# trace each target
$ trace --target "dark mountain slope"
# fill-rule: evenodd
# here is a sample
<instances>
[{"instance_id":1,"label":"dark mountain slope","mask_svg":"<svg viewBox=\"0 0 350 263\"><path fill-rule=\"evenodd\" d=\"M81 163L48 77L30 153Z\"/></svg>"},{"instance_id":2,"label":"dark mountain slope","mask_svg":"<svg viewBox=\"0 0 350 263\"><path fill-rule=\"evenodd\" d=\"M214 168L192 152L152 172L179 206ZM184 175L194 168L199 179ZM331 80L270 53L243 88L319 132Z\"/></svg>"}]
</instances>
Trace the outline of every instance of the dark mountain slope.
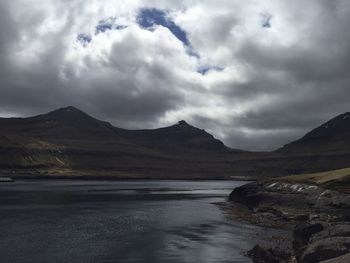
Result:
<instances>
[{"instance_id":1,"label":"dark mountain slope","mask_svg":"<svg viewBox=\"0 0 350 263\"><path fill-rule=\"evenodd\" d=\"M109 123L100 121L73 107L65 107L45 114L27 118L0 118L1 132L11 132L29 137L46 137L67 138L65 139L80 137L92 139L103 136L106 138L116 137L112 127Z\"/></svg>"},{"instance_id":2,"label":"dark mountain slope","mask_svg":"<svg viewBox=\"0 0 350 263\"><path fill-rule=\"evenodd\" d=\"M128 130L114 127L110 124L96 119L73 107L67 107L44 114L28 118L0 118L0 173L9 173L17 175L44 175L75 176L79 175L90 176L112 176L132 178L180 178L184 179L193 178L226 178L232 176L241 176L264 177L330 170L348 167L350 162L350 114L342 114L307 134L301 139L273 152L265 153L245 152L228 148L221 142L205 131L192 126L183 121L169 127L145 130Z\"/></svg>"},{"instance_id":3,"label":"dark mountain slope","mask_svg":"<svg viewBox=\"0 0 350 263\"><path fill-rule=\"evenodd\" d=\"M96 119L73 107L67 107L44 114L28 118L0 118L0 169L15 171L21 170L26 173L62 174L68 171L71 175L78 174L98 175L102 173L106 175L115 175L144 177L145 176L157 177L161 176L170 177L172 173L183 178L190 177L195 174L201 177L206 177L210 174L220 175L231 174L231 164L226 162L227 158L231 158L233 152L221 142L203 130L193 127L182 121L175 125L164 128L152 130L127 130L114 127L108 123Z\"/></svg>"},{"instance_id":4,"label":"dark mountain slope","mask_svg":"<svg viewBox=\"0 0 350 263\"><path fill-rule=\"evenodd\" d=\"M350 153L350 113L344 113L334 118L322 125L306 134L305 136L298 140L284 146L283 148L279 149L280 152L296 154L298 153L313 154L328 153L326 154L335 153Z\"/></svg>"},{"instance_id":5,"label":"dark mountain slope","mask_svg":"<svg viewBox=\"0 0 350 263\"><path fill-rule=\"evenodd\" d=\"M150 130L127 130L115 128L117 134L139 145L149 148L158 150L166 153L170 153L174 154L179 153L191 153L201 151L207 154L223 153L232 152L233 150L228 148L220 141L216 139L210 134L203 130L190 125L185 121L183 120L172 126Z\"/></svg>"},{"instance_id":6,"label":"dark mountain slope","mask_svg":"<svg viewBox=\"0 0 350 263\"><path fill-rule=\"evenodd\" d=\"M66 107L38 116L27 118L0 118L0 168L13 169L26 169L31 172L34 169L44 169L49 170L56 169L90 169L94 170L103 169L111 169L114 167L131 165L138 158L160 158L161 154L134 144L116 134L113 127L109 123L98 120L73 107Z\"/></svg>"}]
</instances>

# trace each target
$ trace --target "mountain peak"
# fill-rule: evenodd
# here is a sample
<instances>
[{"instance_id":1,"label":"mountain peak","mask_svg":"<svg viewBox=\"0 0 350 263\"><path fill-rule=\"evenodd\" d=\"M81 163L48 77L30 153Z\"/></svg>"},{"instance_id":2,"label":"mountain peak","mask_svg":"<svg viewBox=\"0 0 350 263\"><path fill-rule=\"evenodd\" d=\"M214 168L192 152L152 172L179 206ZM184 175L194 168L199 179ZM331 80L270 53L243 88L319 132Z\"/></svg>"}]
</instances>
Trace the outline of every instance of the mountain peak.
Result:
<instances>
[{"instance_id":1,"label":"mountain peak","mask_svg":"<svg viewBox=\"0 0 350 263\"><path fill-rule=\"evenodd\" d=\"M180 120L177 124L177 125L186 126L191 126L184 120Z\"/></svg>"},{"instance_id":2,"label":"mountain peak","mask_svg":"<svg viewBox=\"0 0 350 263\"><path fill-rule=\"evenodd\" d=\"M50 121L62 121L72 123L76 123L78 126L82 123L88 123L96 122L99 120L97 120L86 113L75 107L71 106L67 106L67 107L60 108L43 115L38 116L38 117L47 119Z\"/></svg>"},{"instance_id":3,"label":"mountain peak","mask_svg":"<svg viewBox=\"0 0 350 263\"><path fill-rule=\"evenodd\" d=\"M60 108L56 110L50 112L49 114L54 113L73 113L71 112L83 113L82 111L77 108L73 106L69 106L61 108Z\"/></svg>"},{"instance_id":4,"label":"mountain peak","mask_svg":"<svg viewBox=\"0 0 350 263\"><path fill-rule=\"evenodd\" d=\"M347 112L343 114L338 116L338 118L341 118L343 120L350 120L350 112Z\"/></svg>"},{"instance_id":5,"label":"mountain peak","mask_svg":"<svg viewBox=\"0 0 350 263\"><path fill-rule=\"evenodd\" d=\"M68 107L64 107L61 109L68 111L69 111L80 110L73 106L66 106Z\"/></svg>"},{"instance_id":6,"label":"mountain peak","mask_svg":"<svg viewBox=\"0 0 350 263\"><path fill-rule=\"evenodd\" d=\"M66 107L60 108L52 111L47 114L63 113L75 114L78 113L88 115L81 110L73 106L68 106Z\"/></svg>"},{"instance_id":7,"label":"mountain peak","mask_svg":"<svg viewBox=\"0 0 350 263\"><path fill-rule=\"evenodd\" d=\"M347 135L350 130L350 113L348 112L343 114L339 115L313 130L304 136L304 138L316 138L335 136L339 136L344 134Z\"/></svg>"},{"instance_id":8,"label":"mountain peak","mask_svg":"<svg viewBox=\"0 0 350 263\"><path fill-rule=\"evenodd\" d=\"M115 130L120 136L137 143L137 144L164 152L171 153L191 153L198 150L208 152L212 151L216 153L228 151L228 148L220 141L214 138L215 137L204 130L191 125L184 120L181 120L170 126L155 129L139 130L133 130L135 131L117 129Z\"/></svg>"},{"instance_id":9,"label":"mountain peak","mask_svg":"<svg viewBox=\"0 0 350 263\"><path fill-rule=\"evenodd\" d=\"M184 120L181 120L179 121L175 124L169 127L170 129L171 127L176 129L176 130L193 131L198 131L202 132L203 130L194 126L190 125L189 123Z\"/></svg>"}]
</instances>

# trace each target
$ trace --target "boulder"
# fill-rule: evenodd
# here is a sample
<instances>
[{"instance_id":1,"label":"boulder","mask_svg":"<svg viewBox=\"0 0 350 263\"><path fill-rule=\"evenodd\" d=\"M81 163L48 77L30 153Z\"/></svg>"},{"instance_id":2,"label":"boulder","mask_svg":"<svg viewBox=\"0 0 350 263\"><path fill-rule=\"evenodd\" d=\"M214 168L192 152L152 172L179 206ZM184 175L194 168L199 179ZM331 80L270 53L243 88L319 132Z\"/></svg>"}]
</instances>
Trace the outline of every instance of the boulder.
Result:
<instances>
[{"instance_id":1,"label":"boulder","mask_svg":"<svg viewBox=\"0 0 350 263\"><path fill-rule=\"evenodd\" d=\"M331 237L329 238L321 239L309 244L302 254L300 260L301 263L316 263L341 256L346 254L350 252L350 237Z\"/></svg>"},{"instance_id":2,"label":"boulder","mask_svg":"<svg viewBox=\"0 0 350 263\"><path fill-rule=\"evenodd\" d=\"M339 257L334 258L327 260L319 262L321 263L349 263L350 261L350 253L348 253Z\"/></svg>"},{"instance_id":3,"label":"boulder","mask_svg":"<svg viewBox=\"0 0 350 263\"><path fill-rule=\"evenodd\" d=\"M315 207L316 207L322 210L331 208L344 209L350 208L350 199L349 195L335 191L329 190L325 190L319 194L316 203Z\"/></svg>"},{"instance_id":4,"label":"boulder","mask_svg":"<svg viewBox=\"0 0 350 263\"><path fill-rule=\"evenodd\" d=\"M311 237L313 235L324 230L324 226L320 223L311 224L307 223L299 223L295 228L293 232L294 242L293 240L293 245L294 249L298 250L308 244Z\"/></svg>"},{"instance_id":5,"label":"boulder","mask_svg":"<svg viewBox=\"0 0 350 263\"><path fill-rule=\"evenodd\" d=\"M231 193L228 200L232 201L245 205L250 208L253 208L258 206L264 197L261 195L262 189L261 185L255 182L254 182L239 187L234 189Z\"/></svg>"},{"instance_id":6,"label":"boulder","mask_svg":"<svg viewBox=\"0 0 350 263\"><path fill-rule=\"evenodd\" d=\"M350 237L350 224L342 223L338 223L340 224L336 224L329 226L327 226L324 230L313 235L310 240L311 243L317 240L324 239L330 237Z\"/></svg>"},{"instance_id":7,"label":"boulder","mask_svg":"<svg viewBox=\"0 0 350 263\"><path fill-rule=\"evenodd\" d=\"M273 182L263 183L253 182L234 189L230 195L229 200L232 201L243 204L252 209L261 206L269 206L290 207L291 203L293 204L293 208L298 209L309 209L315 206L320 192L323 192L319 187L310 185Z\"/></svg>"},{"instance_id":8,"label":"boulder","mask_svg":"<svg viewBox=\"0 0 350 263\"><path fill-rule=\"evenodd\" d=\"M247 256L251 258L254 263L275 263L288 262L291 257L291 255L282 251L269 248L265 249L258 245L256 245L253 249L247 252Z\"/></svg>"}]
</instances>

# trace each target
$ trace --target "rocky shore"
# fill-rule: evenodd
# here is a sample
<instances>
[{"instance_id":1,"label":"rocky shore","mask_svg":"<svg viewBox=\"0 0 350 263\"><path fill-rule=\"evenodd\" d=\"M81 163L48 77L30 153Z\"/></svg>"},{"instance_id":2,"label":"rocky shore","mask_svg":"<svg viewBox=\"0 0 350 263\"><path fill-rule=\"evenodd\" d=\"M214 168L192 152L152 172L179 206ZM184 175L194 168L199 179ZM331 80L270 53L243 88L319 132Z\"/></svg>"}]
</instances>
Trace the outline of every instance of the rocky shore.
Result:
<instances>
[{"instance_id":1,"label":"rocky shore","mask_svg":"<svg viewBox=\"0 0 350 263\"><path fill-rule=\"evenodd\" d=\"M290 183L274 181L267 182L253 182L234 189L229 198L235 211L241 219L247 220L255 224L272 227L289 229L292 237L290 241L290 249L282 249L279 247L266 247L256 246L246 254L255 262L261 263L262 262L291 262L312 263L321 262L325 263L342 262L350 262L350 197L348 194L320 187L315 185Z\"/></svg>"}]
</instances>

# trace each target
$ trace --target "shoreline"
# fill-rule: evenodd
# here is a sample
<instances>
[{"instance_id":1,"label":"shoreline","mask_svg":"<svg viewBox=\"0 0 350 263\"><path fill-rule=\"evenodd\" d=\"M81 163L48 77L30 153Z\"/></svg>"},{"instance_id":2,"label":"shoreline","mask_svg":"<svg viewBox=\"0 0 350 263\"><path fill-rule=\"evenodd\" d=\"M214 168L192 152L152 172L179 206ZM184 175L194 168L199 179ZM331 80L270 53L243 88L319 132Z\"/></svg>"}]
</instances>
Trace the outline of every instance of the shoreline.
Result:
<instances>
[{"instance_id":1,"label":"shoreline","mask_svg":"<svg viewBox=\"0 0 350 263\"><path fill-rule=\"evenodd\" d=\"M283 244L284 247L290 247L290 250L284 248L273 246L264 246L257 245L246 253L255 263L271 262L282 263L292 263L296 262L307 263L328 262L326 263L341 262L350 262L350 199L349 195L339 192L308 184L277 182L279 181L270 181L268 182L255 182L246 184L233 190L230 197L232 216L239 220L245 221L255 225L288 230L292 238L284 240L289 244Z\"/></svg>"}]
</instances>

